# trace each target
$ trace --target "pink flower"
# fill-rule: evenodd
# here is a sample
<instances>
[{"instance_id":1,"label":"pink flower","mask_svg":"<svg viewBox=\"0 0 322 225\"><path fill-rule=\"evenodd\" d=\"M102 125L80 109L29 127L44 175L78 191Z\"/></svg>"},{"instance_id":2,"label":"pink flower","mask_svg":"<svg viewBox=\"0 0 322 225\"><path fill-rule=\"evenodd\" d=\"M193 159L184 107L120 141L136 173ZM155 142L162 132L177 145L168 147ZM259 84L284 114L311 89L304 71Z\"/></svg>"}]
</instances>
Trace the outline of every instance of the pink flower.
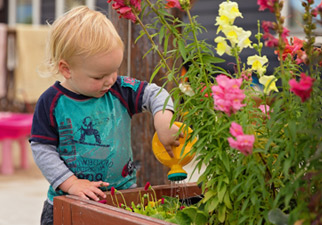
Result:
<instances>
[{"instance_id":1,"label":"pink flower","mask_svg":"<svg viewBox=\"0 0 322 225\"><path fill-rule=\"evenodd\" d=\"M161 204L164 204L165 200L164 198L161 198Z\"/></svg>"},{"instance_id":2,"label":"pink flower","mask_svg":"<svg viewBox=\"0 0 322 225\"><path fill-rule=\"evenodd\" d=\"M314 83L315 79L308 76L304 73L301 73L301 79L298 83L295 79L291 79L289 82L289 84L291 87L290 91L295 92L293 93L300 97L302 102L306 101L309 98L312 91L313 81Z\"/></svg>"},{"instance_id":3,"label":"pink flower","mask_svg":"<svg viewBox=\"0 0 322 225\"><path fill-rule=\"evenodd\" d=\"M134 13L137 13L141 11L141 0L132 0L128 1L122 0L113 0L115 2L112 4L112 8L116 10L119 15L120 13L120 18L130 19L132 22L136 22L136 17ZM108 0L107 3L111 3L112 1L112 0ZM134 10L136 12L133 12L133 8Z\"/></svg>"},{"instance_id":4,"label":"pink flower","mask_svg":"<svg viewBox=\"0 0 322 225\"><path fill-rule=\"evenodd\" d=\"M268 105L261 105L258 107L263 113L268 115L270 108Z\"/></svg>"},{"instance_id":5,"label":"pink flower","mask_svg":"<svg viewBox=\"0 0 322 225\"><path fill-rule=\"evenodd\" d=\"M230 147L234 148L238 150L243 154L246 156L252 153L253 146L255 139L254 135L245 135L241 126L241 125L238 124L232 121L230 129L230 133L236 138L236 140L231 137L228 138L228 141L230 145Z\"/></svg>"},{"instance_id":6,"label":"pink flower","mask_svg":"<svg viewBox=\"0 0 322 225\"><path fill-rule=\"evenodd\" d=\"M276 23L271 21L262 21L262 26L264 33L268 33L271 31L269 30L274 30L276 27Z\"/></svg>"},{"instance_id":7,"label":"pink flower","mask_svg":"<svg viewBox=\"0 0 322 225\"><path fill-rule=\"evenodd\" d=\"M112 196L114 196L115 192L115 188L113 186L110 191Z\"/></svg>"},{"instance_id":8,"label":"pink flower","mask_svg":"<svg viewBox=\"0 0 322 225\"><path fill-rule=\"evenodd\" d=\"M287 39L285 39L285 43L286 43L283 53L282 54L283 61L289 55L291 55L291 57L295 58L296 63L299 64L304 62L305 57L301 57L305 55L306 55L304 51L302 49L304 41L296 37L294 37L291 44L290 45ZM279 54L277 53L279 52L275 51L276 54Z\"/></svg>"},{"instance_id":9,"label":"pink flower","mask_svg":"<svg viewBox=\"0 0 322 225\"><path fill-rule=\"evenodd\" d=\"M316 8L312 10L311 13L313 17L317 17L318 13L318 10Z\"/></svg>"},{"instance_id":10,"label":"pink flower","mask_svg":"<svg viewBox=\"0 0 322 225\"><path fill-rule=\"evenodd\" d=\"M268 105L260 105L258 108L265 114L266 114L268 118L270 118L269 114L270 108Z\"/></svg>"},{"instance_id":11,"label":"pink flower","mask_svg":"<svg viewBox=\"0 0 322 225\"><path fill-rule=\"evenodd\" d=\"M314 9L318 10L316 11L320 13L322 12L322 2Z\"/></svg>"},{"instance_id":12,"label":"pink flower","mask_svg":"<svg viewBox=\"0 0 322 225\"><path fill-rule=\"evenodd\" d=\"M147 182L144 189L146 192L151 186L150 182Z\"/></svg>"},{"instance_id":13,"label":"pink flower","mask_svg":"<svg viewBox=\"0 0 322 225\"><path fill-rule=\"evenodd\" d=\"M286 40L289 35L289 31L290 32L286 27L283 27L283 31L281 37L284 39L282 40Z\"/></svg>"},{"instance_id":14,"label":"pink flower","mask_svg":"<svg viewBox=\"0 0 322 225\"><path fill-rule=\"evenodd\" d=\"M252 81L252 72L250 71L245 70L247 71L243 71L241 74L242 79L246 81Z\"/></svg>"},{"instance_id":15,"label":"pink flower","mask_svg":"<svg viewBox=\"0 0 322 225\"><path fill-rule=\"evenodd\" d=\"M232 137L228 138L228 141L230 145L230 147L234 148L238 150L243 154L246 156L250 155L252 152L253 146L255 139L254 135L240 135L236 137L236 139L235 141Z\"/></svg>"},{"instance_id":16,"label":"pink flower","mask_svg":"<svg viewBox=\"0 0 322 225\"><path fill-rule=\"evenodd\" d=\"M180 4L179 0L167 0L166 8L177 8L181 10L182 10L182 8Z\"/></svg>"},{"instance_id":17,"label":"pink flower","mask_svg":"<svg viewBox=\"0 0 322 225\"><path fill-rule=\"evenodd\" d=\"M98 203L106 204L108 202L104 199L101 200L97 202L100 202Z\"/></svg>"},{"instance_id":18,"label":"pink flower","mask_svg":"<svg viewBox=\"0 0 322 225\"><path fill-rule=\"evenodd\" d=\"M240 135L244 135L243 131L242 126L236 123L237 122L232 122L231 125L230 129L230 133L235 137L239 136Z\"/></svg>"},{"instance_id":19,"label":"pink flower","mask_svg":"<svg viewBox=\"0 0 322 225\"><path fill-rule=\"evenodd\" d=\"M230 117L231 113L235 113L242 108L246 104L242 104L242 100L243 101L245 97L244 92L240 88L242 82L242 78L236 79L231 79L224 75L220 75L216 77L217 85L212 86L212 90L213 94L212 94L214 101L214 108L217 110L225 112Z\"/></svg>"},{"instance_id":20,"label":"pink flower","mask_svg":"<svg viewBox=\"0 0 322 225\"><path fill-rule=\"evenodd\" d=\"M266 39L265 44L265 46L270 47L277 47L278 45L278 39L271 34L269 33L264 33L263 38L264 39Z\"/></svg>"},{"instance_id":21,"label":"pink flower","mask_svg":"<svg viewBox=\"0 0 322 225\"><path fill-rule=\"evenodd\" d=\"M274 10L274 6L275 2L279 1L277 0L257 0L257 4L260 6L259 11L265 11L263 10L268 9L272 12L276 11Z\"/></svg>"}]
</instances>

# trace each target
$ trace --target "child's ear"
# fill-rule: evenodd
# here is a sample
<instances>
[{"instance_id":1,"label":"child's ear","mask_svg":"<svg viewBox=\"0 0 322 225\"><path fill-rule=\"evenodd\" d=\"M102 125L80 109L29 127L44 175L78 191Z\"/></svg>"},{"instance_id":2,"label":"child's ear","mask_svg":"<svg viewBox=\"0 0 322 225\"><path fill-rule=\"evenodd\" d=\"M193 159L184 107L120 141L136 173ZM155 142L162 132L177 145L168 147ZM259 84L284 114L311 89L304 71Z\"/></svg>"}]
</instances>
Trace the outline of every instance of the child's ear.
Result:
<instances>
[{"instance_id":1,"label":"child's ear","mask_svg":"<svg viewBox=\"0 0 322 225\"><path fill-rule=\"evenodd\" d=\"M59 72L66 78L64 79L69 79L71 77L71 73L70 66L65 60L60 60L58 65L59 69Z\"/></svg>"}]
</instances>

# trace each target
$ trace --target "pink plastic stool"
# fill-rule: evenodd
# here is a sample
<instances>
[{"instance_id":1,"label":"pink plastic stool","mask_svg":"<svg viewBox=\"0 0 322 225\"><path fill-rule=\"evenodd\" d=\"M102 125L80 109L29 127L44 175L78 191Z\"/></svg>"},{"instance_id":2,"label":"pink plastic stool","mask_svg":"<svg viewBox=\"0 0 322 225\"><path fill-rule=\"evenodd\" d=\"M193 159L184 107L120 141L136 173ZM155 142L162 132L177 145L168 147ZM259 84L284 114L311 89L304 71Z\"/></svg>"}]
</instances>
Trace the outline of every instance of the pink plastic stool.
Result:
<instances>
[{"instance_id":1,"label":"pink plastic stool","mask_svg":"<svg viewBox=\"0 0 322 225\"><path fill-rule=\"evenodd\" d=\"M12 174L14 171L12 152L12 142L16 140L20 146L21 155L20 157L21 161L21 166L24 170L29 166L26 142L26 138L30 135L33 115L32 114L16 113L4 112L0 112L0 140L2 143L2 155L1 174Z\"/></svg>"}]
</instances>

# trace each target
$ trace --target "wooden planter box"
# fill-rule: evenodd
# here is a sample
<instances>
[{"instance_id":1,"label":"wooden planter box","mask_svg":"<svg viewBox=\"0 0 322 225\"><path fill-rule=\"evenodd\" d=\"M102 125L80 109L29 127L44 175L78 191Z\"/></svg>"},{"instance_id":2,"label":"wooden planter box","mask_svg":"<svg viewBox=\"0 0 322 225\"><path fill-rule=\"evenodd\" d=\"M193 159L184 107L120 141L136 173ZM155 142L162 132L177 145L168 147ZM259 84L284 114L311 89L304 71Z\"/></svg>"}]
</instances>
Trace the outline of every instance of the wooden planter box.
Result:
<instances>
[{"instance_id":1,"label":"wooden planter box","mask_svg":"<svg viewBox=\"0 0 322 225\"><path fill-rule=\"evenodd\" d=\"M83 224L88 225L92 224L97 225L150 225L173 224L161 220L128 211L120 208L114 207L111 199L110 192L107 192L107 199L106 197L107 204L104 204L89 200L85 200L75 196L62 196L54 198L54 225L62 225ZM190 183L174 187L169 185L165 185L153 186L157 197L159 200L163 196L179 196L180 199L196 196L201 194L201 189L194 183ZM119 191L117 192L122 192L127 204L130 205L132 201L137 205L139 202L139 192L142 196L146 193L152 193L151 189L145 192L144 188L137 188ZM124 203L120 194L115 194L118 198L119 202Z\"/></svg>"}]
</instances>

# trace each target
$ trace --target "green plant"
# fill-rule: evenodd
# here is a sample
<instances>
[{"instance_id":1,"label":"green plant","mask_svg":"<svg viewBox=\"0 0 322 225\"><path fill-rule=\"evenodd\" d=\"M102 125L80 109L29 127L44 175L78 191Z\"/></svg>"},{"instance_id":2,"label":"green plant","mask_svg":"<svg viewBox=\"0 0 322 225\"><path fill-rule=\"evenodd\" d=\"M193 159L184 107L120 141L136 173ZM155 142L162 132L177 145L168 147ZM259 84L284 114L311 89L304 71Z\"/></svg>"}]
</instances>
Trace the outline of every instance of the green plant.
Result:
<instances>
[{"instance_id":1,"label":"green plant","mask_svg":"<svg viewBox=\"0 0 322 225\"><path fill-rule=\"evenodd\" d=\"M197 220L206 221L208 217L203 211L197 209L197 207L193 206L190 199L186 199L182 200L178 196L174 197L168 196L162 196L162 198L158 199L155 191L148 181L144 189L146 193L142 194L140 190L139 195L139 203L131 202L129 206L122 193L113 187L111 189L110 197L114 206L120 208L133 212L152 217L174 223L179 224L189 224L193 223L198 224ZM100 201L101 203L106 204L107 201L105 199ZM119 201L118 195L120 195L123 201ZM152 193L147 191L151 189Z\"/></svg>"},{"instance_id":2,"label":"green plant","mask_svg":"<svg viewBox=\"0 0 322 225\"><path fill-rule=\"evenodd\" d=\"M259 25L256 44L250 41L251 32L234 25L235 20L242 16L237 4L228 0L221 3L216 21L219 35L215 38L216 48L197 38L204 29L190 13L190 4L188 0L167 0L167 5L161 0L153 2L149 0L114 0L113 6L123 17L128 18L142 27L141 37L146 35L153 45L146 54L156 53L160 56L160 61L151 77L151 82L162 67L166 71L165 80L177 84L170 92L175 104L176 111L173 120L180 120L194 129L191 138L199 138L193 148L197 162L195 170L199 170L206 164L206 169L197 181L202 185L205 196L198 206L188 207L177 215L185 219L180 220L180 224L259 224L274 223L269 216L281 211L282 215L287 214L287 224L321 224L322 190L321 175L322 171L321 150L322 127L321 120L322 94L321 85L321 49L314 46L315 41L314 30L319 22L315 17L321 11L322 5L313 10L313 0L302 1L306 12L303 14L305 41L295 37L288 37L288 30L283 26L284 18L280 15L284 2L276 0L257 0L261 10L269 9L276 17L276 21L263 21L263 34ZM265 73L269 59L262 53L263 41L268 46L276 48L280 64L271 75ZM218 66L223 60L215 56L214 51L219 55L228 54L236 59L236 71L231 73ZM166 7L176 7L185 12L189 22L185 23L169 13ZM244 48L253 48L255 54L248 57L247 62L240 62L239 55ZM264 87L263 92L252 86L251 75L257 76ZM151 24L143 24L141 18L150 13L156 14ZM180 73L184 64L190 64L186 73L182 77ZM192 215L201 215L198 219L190 220ZM210 215L205 221L203 215ZM271 32L277 33L275 37Z\"/></svg>"}]
</instances>

